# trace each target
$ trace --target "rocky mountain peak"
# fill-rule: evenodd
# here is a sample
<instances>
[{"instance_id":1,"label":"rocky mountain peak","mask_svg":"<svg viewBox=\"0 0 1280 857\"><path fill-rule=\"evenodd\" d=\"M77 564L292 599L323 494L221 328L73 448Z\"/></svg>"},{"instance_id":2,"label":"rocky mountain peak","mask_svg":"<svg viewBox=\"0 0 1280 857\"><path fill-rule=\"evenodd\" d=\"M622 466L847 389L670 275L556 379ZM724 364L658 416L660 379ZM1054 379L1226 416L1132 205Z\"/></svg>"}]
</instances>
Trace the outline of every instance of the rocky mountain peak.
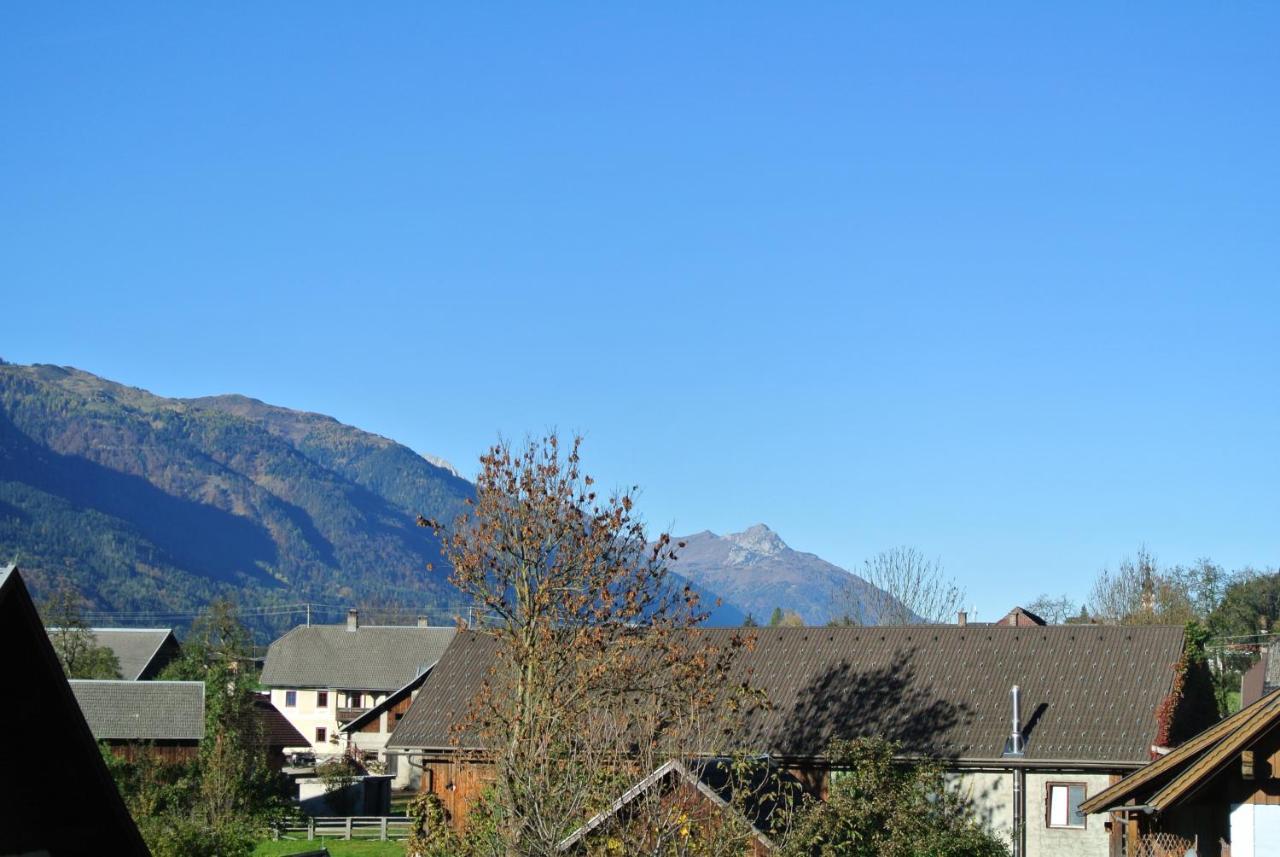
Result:
<instances>
[{"instance_id":1,"label":"rocky mountain peak","mask_svg":"<svg viewBox=\"0 0 1280 857\"><path fill-rule=\"evenodd\" d=\"M765 556L774 556L789 548L779 536L763 523L758 523L739 533L727 535L725 539L744 551Z\"/></svg>"}]
</instances>

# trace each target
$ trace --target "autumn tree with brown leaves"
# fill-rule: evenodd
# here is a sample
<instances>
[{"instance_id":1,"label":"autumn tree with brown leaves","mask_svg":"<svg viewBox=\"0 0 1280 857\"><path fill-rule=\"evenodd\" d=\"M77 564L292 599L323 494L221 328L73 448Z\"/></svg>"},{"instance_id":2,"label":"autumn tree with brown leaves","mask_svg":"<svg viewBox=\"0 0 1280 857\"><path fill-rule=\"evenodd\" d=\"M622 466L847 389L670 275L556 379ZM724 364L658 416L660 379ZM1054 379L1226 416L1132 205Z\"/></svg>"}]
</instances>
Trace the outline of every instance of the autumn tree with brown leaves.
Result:
<instances>
[{"instance_id":1,"label":"autumn tree with brown leaves","mask_svg":"<svg viewBox=\"0 0 1280 857\"><path fill-rule=\"evenodd\" d=\"M453 525L420 518L419 523L436 531L452 569L450 581L476 604L483 628L499 642L498 662L464 726L493 762L495 778L489 810L496 841L468 845L479 853L551 855L566 836L668 757L717 751L730 733L722 719L743 706L742 687L729 694L723 679L734 650L751 642L735 635L729 644L712 645L696 627L705 617L694 591L670 577L667 570L679 547L666 533L651 541L634 510L634 489L603 495L581 468L579 438L566 450L553 434L518 448L501 442L482 457L475 499ZM658 817L670 804L657 799L639 808L654 814L640 825L644 841L625 844L627 853L681 853L680 838L690 834L678 817Z\"/></svg>"}]
</instances>

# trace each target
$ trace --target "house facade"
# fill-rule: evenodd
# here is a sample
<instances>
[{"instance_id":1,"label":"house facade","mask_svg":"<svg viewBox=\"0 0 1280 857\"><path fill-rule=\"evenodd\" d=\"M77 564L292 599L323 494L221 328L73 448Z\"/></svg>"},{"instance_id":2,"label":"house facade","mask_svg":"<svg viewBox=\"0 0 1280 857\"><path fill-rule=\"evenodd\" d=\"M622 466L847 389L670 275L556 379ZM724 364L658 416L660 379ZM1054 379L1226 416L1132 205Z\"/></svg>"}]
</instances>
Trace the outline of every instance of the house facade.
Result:
<instances>
[{"instance_id":1,"label":"house facade","mask_svg":"<svg viewBox=\"0 0 1280 857\"><path fill-rule=\"evenodd\" d=\"M318 758L343 754L355 748L365 760L383 763L390 774L397 761L387 759L383 749L396 721L396 712L379 708L389 698L411 685L416 693L415 680L425 676L442 655L457 631L452 627L428 627L423 620L416 626L361 626L357 611L351 610L345 624L298 626L270 645L261 677L262 686L269 688L271 702L306 740L305 745L293 749L313 752ZM361 718L366 728L355 742L341 728ZM398 781L407 781L408 773L395 772ZM376 718L364 717L377 708Z\"/></svg>"},{"instance_id":2,"label":"house facade","mask_svg":"<svg viewBox=\"0 0 1280 857\"><path fill-rule=\"evenodd\" d=\"M1184 631L1177 627L1032 626L1004 625L753 629L753 645L740 649L726 681L748 683L770 701L745 715L735 738L741 751L764 754L820 796L840 770L831 770L825 754L831 740L875 736L898 742L904 757L941 760L955 788L970 799L974 814L1010 842L1016 857L1108 855L1123 831L1108 819L1082 815L1079 805L1149 760L1184 647ZM492 774L482 751L459 727L496 661L497 641L482 632L459 632L389 741L389 751L419 760L423 771L418 787L438 795L457 824L464 824L471 805ZM726 646L737 630L706 629L698 633L712 644ZM1012 689L1019 686L1018 740L1014 742Z\"/></svg>"}]
</instances>

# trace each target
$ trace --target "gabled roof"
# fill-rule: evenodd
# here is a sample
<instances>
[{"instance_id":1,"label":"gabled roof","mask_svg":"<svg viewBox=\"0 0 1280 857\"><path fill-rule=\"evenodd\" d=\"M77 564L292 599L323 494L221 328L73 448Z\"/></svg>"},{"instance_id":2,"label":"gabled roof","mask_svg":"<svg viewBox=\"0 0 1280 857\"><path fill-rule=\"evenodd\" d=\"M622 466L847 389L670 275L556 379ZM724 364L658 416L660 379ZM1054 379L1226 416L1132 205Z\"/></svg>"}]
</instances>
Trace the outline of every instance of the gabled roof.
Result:
<instances>
[{"instance_id":1,"label":"gabled roof","mask_svg":"<svg viewBox=\"0 0 1280 857\"><path fill-rule=\"evenodd\" d=\"M430 666L424 672L399 689L390 694L381 702L369 709L363 714L347 723L340 725L339 732L347 733L356 732L368 724L380 717L382 713L388 710L403 700L424 683L430 672Z\"/></svg>"},{"instance_id":2,"label":"gabled roof","mask_svg":"<svg viewBox=\"0 0 1280 857\"><path fill-rule=\"evenodd\" d=\"M1157 730L1156 711L1171 687L1184 642L1184 629L1168 626L1121 627L1115 626L911 626L834 628L757 628L747 632L755 644L737 653L728 680L763 690L771 704L746 715L739 749L787 758L821 757L832 739L876 735L901 742L905 754L978 762L999 760L1010 729L1010 687L1021 686L1026 750L1024 764L1061 762L1129 767L1146 763ZM494 661L497 644L489 634L461 631L432 672L388 743L395 748L443 749L476 741L455 735L454 726L463 722ZM706 629L696 632L712 644L726 648L738 629Z\"/></svg>"},{"instance_id":3,"label":"gabled roof","mask_svg":"<svg viewBox=\"0 0 1280 857\"><path fill-rule=\"evenodd\" d=\"M1119 808L1130 802L1154 812L1164 812L1194 795L1255 741L1280 723L1280 691L1274 691L1258 701L1203 731L1180 746L1089 799L1080 806L1083 813L1097 813Z\"/></svg>"},{"instance_id":4,"label":"gabled roof","mask_svg":"<svg viewBox=\"0 0 1280 857\"><path fill-rule=\"evenodd\" d=\"M95 645L109 647L119 661L121 678L125 680L139 680L153 677L178 653L179 645L171 628L89 628L89 632L93 636ZM46 631L51 634L62 629L50 626Z\"/></svg>"},{"instance_id":5,"label":"gabled roof","mask_svg":"<svg viewBox=\"0 0 1280 857\"><path fill-rule=\"evenodd\" d=\"M0 685L21 690L5 702L4 712L6 729L5 774L0 777L0 797L6 818L22 820L20 824L6 824L0 834L0 849L8 853L46 853L58 855L97 855L106 852L144 857L149 853L126 808L72 692L18 570L12 566L0 570L0 652L17 653L0 660ZM62 803L49 797L65 790L67 771L75 771L77 803L75 812L67 813Z\"/></svg>"},{"instance_id":6,"label":"gabled roof","mask_svg":"<svg viewBox=\"0 0 1280 857\"><path fill-rule=\"evenodd\" d=\"M388 740L388 747L421 748L450 748L455 740L453 726L465 722L471 702L477 695L488 676L497 652L497 643L492 635L474 631L459 631L438 662L428 675L417 697ZM431 695L429 702L424 695Z\"/></svg>"},{"instance_id":7,"label":"gabled roof","mask_svg":"<svg viewBox=\"0 0 1280 857\"><path fill-rule=\"evenodd\" d=\"M1034 626L1043 626L1047 624L1045 620L1036 614L1020 606L1015 606L996 624L1025 627Z\"/></svg>"},{"instance_id":8,"label":"gabled roof","mask_svg":"<svg viewBox=\"0 0 1280 857\"><path fill-rule=\"evenodd\" d=\"M154 676L178 650L178 644L172 630L168 628L147 629L135 628L91 628L97 645L108 647L114 652L120 664L121 678L127 680L137 680Z\"/></svg>"},{"instance_id":9,"label":"gabled roof","mask_svg":"<svg viewBox=\"0 0 1280 857\"><path fill-rule=\"evenodd\" d=\"M722 760L703 760L687 763L673 758L664 763L630 788L607 808L593 817L559 843L555 850L562 852L571 851L595 831L606 826L636 800L654 788L659 788L669 781L681 781L694 788L721 811L732 812L750 828L751 835L771 850L775 845L759 825L767 823L771 807L760 806L758 801L748 799L741 807L733 804L733 778L729 771L730 765ZM783 774L781 784L757 778L758 782L743 784L754 796L768 792L772 802L776 792L789 785L796 797L803 793L798 783Z\"/></svg>"},{"instance_id":10,"label":"gabled roof","mask_svg":"<svg viewBox=\"0 0 1280 857\"><path fill-rule=\"evenodd\" d=\"M69 683L95 739L100 740L143 741L177 740L198 741L204 737L204 682L195 681L71 680Z\"/></svg>"},{"instance_id":11,"label":"gabled roof","mask_svg":"<svg viewBox=\"0 0 1280 857\"><path fill-rule=\"evenodd\" d=\"M271 644L260 681L266 687L297 688L311 687L379 691L397 691L418 676L439 659L456 633L455 627L365 626L350 630L344 625L298 626Z\"/></svg>"}]
</instances>

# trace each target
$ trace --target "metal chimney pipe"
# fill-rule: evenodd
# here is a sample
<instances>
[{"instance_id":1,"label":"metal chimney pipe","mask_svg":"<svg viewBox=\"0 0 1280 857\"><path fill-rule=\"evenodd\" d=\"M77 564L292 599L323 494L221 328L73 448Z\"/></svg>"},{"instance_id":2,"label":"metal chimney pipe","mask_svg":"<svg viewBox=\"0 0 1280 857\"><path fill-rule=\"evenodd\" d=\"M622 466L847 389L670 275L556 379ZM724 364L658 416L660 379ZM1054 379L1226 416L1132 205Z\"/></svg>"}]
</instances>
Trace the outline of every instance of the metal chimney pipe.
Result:
<instances>
[{"instance_id":1,"label":"metal chimney pipe","mask_svg":"<svg viewBox=\"0 0 1280 857\"><path fill-rule=\"evenodd\" d=\"M1012 769L1013 790L1013 857L1026 857L1026 798L1025 769L1019 764ZM1015 684L1011 689L1012 717L1012 730L1003 756L1019 758L1024 755L1025 748L1021 725L1021 688Z\"/></svg>"},{"instance_id":2,"label":"metal chimney pipe","mask_svg":"<svg viewBox=\"0 0 1280 857\"><path fill-rule=\"evenodd\" d=\"M1021 691L1019 686L1015 685L1011 688L1012 706L1012 724L1011 743L1013 752L1020 755L1024 751L1021 727Z\"/></svg>"}]
</instances>

